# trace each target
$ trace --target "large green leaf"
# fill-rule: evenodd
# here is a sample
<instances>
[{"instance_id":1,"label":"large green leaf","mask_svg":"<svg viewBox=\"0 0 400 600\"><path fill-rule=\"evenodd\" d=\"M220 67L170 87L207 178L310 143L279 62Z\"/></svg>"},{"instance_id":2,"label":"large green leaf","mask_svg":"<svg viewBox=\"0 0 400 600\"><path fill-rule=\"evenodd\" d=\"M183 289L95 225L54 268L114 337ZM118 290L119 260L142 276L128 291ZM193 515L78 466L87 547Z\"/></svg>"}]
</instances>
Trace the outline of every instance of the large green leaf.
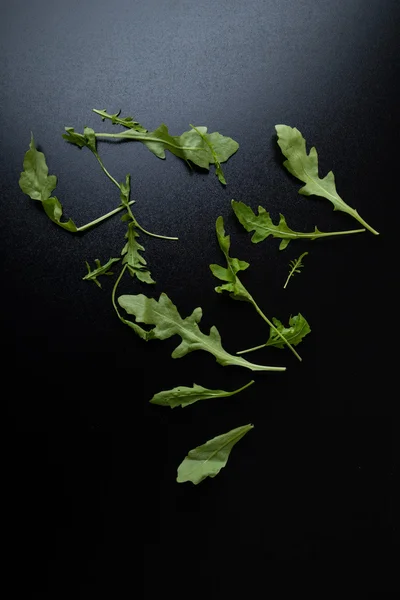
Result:
<instances>
[{"instance_id":1,"label":"large green leaf","mask_svg":"<svg viewBox=\"0 0 400 600\"><path fill-rule=\"evenodd\" d=\"M231 451L234 445L241 439L254 427L251 423L244 426L236 428L228 432L213 438L202 445L190 450L183 462L179 465L177 473L177 480L179 483L186 482L199 483L207 477L214 478L226 465Z\"/></svg>"},{"instance_id":2,"label":"large green leaf","mask_svg":"<svg viewBox=\"0 0 400 600\"><path fill-rule=\"evenodd\" d=\"M249 232L255 231L250 241L257 244L271 236L282 239L278 249L282 250L287 247L291 240L298 239L314 239L356 233L365 231L365 229L352 230L335 232L320 232L316 226L313 232L305 233L296 232L287 225L284 215L280 214L279 219L279 223L275 226L269 213L261 206L258 207L258 215L255 214L251 208L242 202L232 200L231 204L237 218L244 228Z\"/></svg>"},{"instance_id":3,"label":"large green leaf","mask_svg":"<svg viewBox=\"0 0 400 600\"><path fill-rule=\"evenodd\" d=\"M298 179L306 184L299 191L300 194L308 196L315 195L328 199L333 205L334 209L347 213L357 220L373 233L377 235L378 233L361 218L357 211L344 202L337 192L335 182L335 178L332 170L323 178L319 178L318 167L318 156L315 147L312 147L308 155L306 149L306 141L299 130L286 125L279 124L275 126L278 136L278 144L287 160L283 163L287 170Z\"/></svg>"},{"instance_id":4,"label":"large green leaf","mask_svg":"<svg viewBox=\"0 0 400 600\"><path fill-rule=\"evenodd\" d=\"M286 367L272 367L253 364L239 357L231 355L223 349L220 335L216 327L212 325L209 335L202 333L198 325L202 317L202 311L200 307L196 308L190 316L183 319L180 315L176 307L165 293L162 293L158 301L141 294L137 295L123 295L118 298L119 305L125 309L127 313L135 316L136 323L143 323L155 326L151 331L153 339L167 339L178 334L182 340L178 347L172 353L172 358L180 358L195 350L201 350L211 353L221 365L225 366L229 365L245 367L254 371L284 371Z\"/></svg>"}]
</instances>

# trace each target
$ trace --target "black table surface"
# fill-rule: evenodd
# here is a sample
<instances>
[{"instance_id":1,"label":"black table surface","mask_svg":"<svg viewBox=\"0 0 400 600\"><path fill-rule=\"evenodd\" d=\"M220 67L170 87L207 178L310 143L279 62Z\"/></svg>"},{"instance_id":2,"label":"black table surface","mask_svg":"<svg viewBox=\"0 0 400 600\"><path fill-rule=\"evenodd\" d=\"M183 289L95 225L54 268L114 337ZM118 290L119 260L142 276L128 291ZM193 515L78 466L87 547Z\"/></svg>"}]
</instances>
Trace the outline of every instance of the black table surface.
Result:
<instances>
[{"instance_id":1,"label":"black table surface","mask_svg":"<svg viewBox=\"0 0 400 600\"><path fill-rule=\"evenodd\" d=\"M266 569L277 560L379 555L386 563L387 577L378 589L392 590L391 567L398 555L398 516L393 507L398 445L393 422L397 400L389 382L396 375L396 259L388 244L395 239L395 207L398 203L398 102L400 6L398 0L324 0L170 1L18 0L1 4L1 47L0 134L3 380L7 406L7 499L18 535L12 535L16 555L33 570L28 590L59 592L67 579L78 597L90 597L118 572L130 578L135 547L142 550L148 587L153 585L153 562L175 560L169 550L172 539L181 562L187 559L188 548L207 548L209 567L216 547L225 547L225 559L233 561L258 553ZM240 149L223 167L228 185L222 186L213 173L190 168L170 153L161 161L139 143L99 142L99 153L118 182L131 173L135 214L145 229L180 238L177 242L140 236L156 286L147 286L127 277L120 283L122 293L168 294L184 317L201 305L205 332L215 323L229 352L263 342L269 330L251 306L217 294L209 263L224 263L215 235L215 219L222 214L232 243L232 255L251 263L242 280L267 315L284 321L301 311L313 329L299 347L301 363L287 350L268 348L248 356L257 363L288 366L286 373L255 373L234 367L221 367L205 352L195 352L175 361L170 356L179 339L143 342L118 320L111 305L112 278L103 278L102 290L84 280L86 262L120 255L126 227L117 216L87 233L75 236L51 223L39 205L23 194L17 183L32 132L58 182L56 192L67 216L82 224L117 206L118 192L104 176L91 153L66 143L61 136L65 126L117 131L91 111L95 108L131 115L151 131L164 122L174 136L198 124L238 140ZM278 122L296 127L318 151L321 175L333 170L339 192L381 235L366 233L313 241L296 241L280 252L276 238L255 245L233 215L230 199L265 207L276 220L282 212L293 229L331 231L357 228L358 223L323 199L298 195L301 184L284 170L274 127ZM176 483L176 468L190 449L223 432L251 422L255 427L234 449L227 465L217 477L197 485ZM232 390L252 380L256 383L240 395L173 410L148 404L157 391L195 383L211 388ZM303 271L283 290L289 261L307 251Z\"/></svg>"}]
</instances>

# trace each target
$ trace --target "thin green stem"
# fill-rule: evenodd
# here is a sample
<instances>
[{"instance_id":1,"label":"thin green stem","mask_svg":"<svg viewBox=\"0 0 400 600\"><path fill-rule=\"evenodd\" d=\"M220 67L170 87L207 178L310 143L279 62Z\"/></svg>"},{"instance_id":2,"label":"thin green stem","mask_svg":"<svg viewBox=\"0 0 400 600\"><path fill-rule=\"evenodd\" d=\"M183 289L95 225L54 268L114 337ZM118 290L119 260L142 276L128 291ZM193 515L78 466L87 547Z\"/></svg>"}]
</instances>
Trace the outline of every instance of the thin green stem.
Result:
<instances>
[{"instance_id":1,"label":"thin green stem","mask_svg":"<svg viewBox=\"0 0 400 600\"><path fill-rule=\"evenodd\" d=\"M235 395L239 393L250 386L254 383L254 380L251 380L251 381L242 387L229 393L229 396Z\"/></svg>"},{"instance_id":2,"label":"thin green stem","mask_svg":"<svg viewBox=\"0 0 400 600\"><path fill-rule=\"evenodd\" d=\"M95 133L95 138L105 138L126 139L137 140L141 141L162 143L164 145L170 146L179 150L198 150L198 147L193 147L178 145L166 140L156 137L150 136L130 129L124 132L116 134L108 133Z\"/></svg>"},{"instance_id":3,"label":"thin green stem","mask_svg":"<svg viewBox=\"0 0 400 600\"><path fill-rule=\"evenodd\" d=\"M379 235L379 232L378 232L374 229L360 216L356 210L354 210L354 213L349 213L356 219L367 229L372 233L375 235Z\"/></svg>"},{"instance_id":4,"label":"thin green stem","mask_svg":"<svg viewBox=\"0 0 400 600\"><path fill-rule=\"evenodd\" d=\"M125 209L126 208L123 204L115 209L104 215L82 226L77 228L77 232L82 232L94 226L112 216ZM129 204L133 204L135 202L130 200Z\"/></svg>"},{"instance_id":5,"label":"thin green stem","mask_svg":"<svg viewBox=\"0 0 400 600\"><path fill-rule=\"evenodd\" d=\"M261 349L267 346L267 344L263 344L261 345L247 349L240 351L236 352L237 355L241 355L247 353Z\"/></svg>"},{"instance_id":6,"label":"thin green stem","mask_svg":"<svg viewBox=\"0 0 400 600\"><path fill-rule=\"evenodd\" d=\"M260 315L267 323L279 336L290 349L293 353L298 359L300 361L302 361L302 359L295 349L281 333L265 315L261 310L254 300L253 298L252 301L253 305L257 311Z\"/></svg>"},{"instance_id":7,"label":"thin green stem","mask_svg":"<svg viewBox=\"0 0 400 600\"><path fill-rule=\"evenodd\" d=\"M118 317L121 321L122 323L126 324L126 321L120 314L115 301L115 297L116 291L122 277L123 276L128 265L126 264L125 264L118 277L114 285L112 292L112 303L116 313Z\"/></svg>"},{"instance_id":8,"label":"thin green stem","mask_svg":"<svg viewBox=\"0 0 400 600\"><path fill-rule=\"evenodd\" d=\"M165 236L152 233L146 230L139 224L137 220L134 216L129 206L126 206L129 215L134 223L136 227L149 236L161 239L174 240L178 240L178 238L176 237ZM118 188L121 192L121 187L117 180L111 175L104 165L98 153L94 151L94 155L95 155L102 169L107 176ZM134 201L130 201L128 204L130 205L134 203Z\"/></svg>"},{"instance_id":9,"label":"thin green stem","mask_svg":"<svg viewBox=\"0 0 400 600\"><path fill-rule=\"evenodd\" d=\"M104 165L103 161L102 160L97 152L93 152L99 163L103 171L110 180L121 190L120 185L117 181L109 172Z\"/></svg>"}]
</instances>

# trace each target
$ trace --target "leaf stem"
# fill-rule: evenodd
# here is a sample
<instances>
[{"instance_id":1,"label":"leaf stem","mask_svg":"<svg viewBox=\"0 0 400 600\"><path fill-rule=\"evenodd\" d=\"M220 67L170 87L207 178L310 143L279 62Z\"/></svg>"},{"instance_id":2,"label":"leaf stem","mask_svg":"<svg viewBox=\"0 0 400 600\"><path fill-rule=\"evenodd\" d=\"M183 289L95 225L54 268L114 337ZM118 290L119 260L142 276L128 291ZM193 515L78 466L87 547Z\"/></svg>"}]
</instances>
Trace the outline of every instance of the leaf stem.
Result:
<instances>
[{"instance_id":1,"label":"leaf stem","mask_svg":"<svg viewBox=\"0 0 400 600\"><path fill-rule=\"evenodd\" d=\"M77 228L77 232L82 232L94 226L112 216L125 209L126 208L123 204L115 209L96 219L82 226ZM130 200L129 204L133 204L135 202Z\"/></svg>"},{"instance_id":2,"label":"leaf stem","mask_svg":"<svg viewBox=\"0 0 400 600\"><path fill-rule=\"evenodd\" d=\"M250 386L254 383L254 380L251 380L251 381L242 387L229 393L230 396L235 395L239 393Z\"/></svg>"},{"instance_id":3,"label":"leaf stem","mask_svg":"<svg viewBox=\"0 0 400 600\"><path fill-rule=\"evenodd\" d=\"M260 309L256 302L255 302L253 298L252 301L253 305L259 314L276 333L281 337L284 342L298 359L300 361L302 361L302 359L293 346L288 341L279 331ZM242 352L237 352L238 355L247 351L240 351Z\"/></svg>"},{"instance_id":4,"label":"leaf stem","mask_svg":"<svg viewBox=\"0 0 400 600\"><path fill-rule=\"evenodd\" d=\"M104 164L98 153L93 151L93 152L99 163L103 171L110 180L120 189L120 185L117 181L109 172L104 165Z\"/></svg>"},{"instance_id":5,"label":"leaf stem","mask_svg":"<svg viewBox=\"0 0 400 600\"><path fill-rule=\"evenodd\" d=\"M350 213L356 220L357 220L367 229L372 233L375 235L379 235L379 232L377 231L368 224L359 214L356 210L355 210Z\"/></svg>"},{"instance_id":6,"label":"leaf stem","mask_svg":"<svg viewBox=\"0 0 400 600\"><path fill-rule=\"evenodd\" d=\"M115 296L117 288L123 276L128 265L126 264L125 264L122 269L113 287L112 294L112 303L116 313L119 319L120 319L122 323L126 324L126 320L121 316L115 301Z\"/></svg>"},{"instance_id":7,"label":"leaf stem","mask_svg":"<svg viewBox=\"0 0 400 600\"><path fill-rule=\"evenodd\" d=\"M247 353L261 349L267 346L267 343L254 347L240 351L236 352L237 355L241 355Z\"/></svg>"},{"instance_id":8,"label":"leaf stem","mask_svg":"<svg viewBox=\"0 0 400 600\"><path fill-rule=\"evenodd\" d=\"M127 139L138 140L140 141L161 143L165 145L170 146L179 150L198 150L198 147L193 147L187 146L177 145L167 140L155 137L150 136L147 134L142 134L138 132L133 133L133 130L129 129L129 130L119 133L114 134L110 133L95 133L95 138L104 138Z\"/></svg>"}]
</instances>

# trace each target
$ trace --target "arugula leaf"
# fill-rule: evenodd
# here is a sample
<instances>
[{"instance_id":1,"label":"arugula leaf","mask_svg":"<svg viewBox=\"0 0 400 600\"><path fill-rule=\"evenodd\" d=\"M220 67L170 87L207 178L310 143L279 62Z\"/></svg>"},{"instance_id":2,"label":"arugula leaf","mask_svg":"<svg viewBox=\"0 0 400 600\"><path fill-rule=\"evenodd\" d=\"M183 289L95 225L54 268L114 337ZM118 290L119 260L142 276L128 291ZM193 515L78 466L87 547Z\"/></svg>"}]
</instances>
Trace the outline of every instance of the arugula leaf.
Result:
<instances>
[{"instance_id":1,"label":"arugula leaf","mask_svg":"<svg viewBox=\"0 0 400 600\"><path fill-rule=\"evenodd\" d=\"M287 170L298 179L306 184L298 192L303 195L317 195L327 199L334 205L334 210L338 210L349 214L375 235L379 235L379 233L364 221L356 210L347 205L338 194L336 188L334 175L331 170L322 180L319 176L318 171L318 156L315 147L312 147L308 155L306 149L306 141L299 130L286 125L275 125L278 136L278 144L287 160L283 163Z\"/></svg>"},{"instance_id":2,"label":"arugula leaf","mask_svg":"<svg viewBox=\"0 0 400 600\"><path fill-rule=\"evenodd\" d=\"M64 139L70 143L75 145L80 148L84 147L88 147L93 153L97 153L96 143L96 139L94 130L88 127L84 127L84 133L82 134L75 132L74 128L70 127L65 127L65 131L68 133L62 135L63 139Z\"/></svg>"},{"instance_id":3,"label":"arugula leaf","mask_svg":"<svg viewBox=\"0 0 400 600\"><path fill-rule=\"evenodd\" d=\"M58 178L54 175L48 175L48 168L44 154L36 149L32 132L31 139L29 149L25 154L23 164L24 171L21 173L19 183L21 190L33 200L38 200L42 202L50 197L52 192L56 187Z\"/></svg>"},{"instance_id":4,"label":"arugula leaf","mask_svg":"<svg viewBox=\"0 0 400 600\"><path fill-rule=\"evenodd\" d=\"M207 477L213 478L226 466L230 453L234 445L248 432L254 427L251 423L244 426L236 428L228 432L213 438L202 445L194 449L190 450L183 462L179 465L177 473L177 482L181 483L189 481L196 485L202 481Z\"/></svg>"},{"instance_id":5,"label":"arugula leaf","mask_svg":"<svg viewBox=\"0 0 400 600\"><path fill-rule=\"evenodd\" d=\"M222 216L218 216L216 223L216 230L218 242L227 262L228 268L224 268L219 265L211 264L210 268L214 276L223 281L228 281L224 285L216 287L215 292L220 293L227 291L233 299L247 301L251 303L258 313L269 326L274 328L273 324L262 311L254 299L241 282L237 274L240 270L245 270L249 267L249 263L235 258L231 258L229 254L230 248L230 236L225 236L224 222ZM276 330L278 334L300 361L302 360L299 354L278 330Z\"/></svg>"},{"instance_id":6,"label":"arugula leaf","mask_svg":"<svg viewBox=\"0 0 400 600\"><path fill-rule=\"evenodd\" d=\"M86 280L92 280L97 286L101 288L101 283L96 278L101 275L105 275L112 276L113 272L109 270L110 266L114 263L119 261L121 258L110 258L106 264L102 265L99 259L95 259L96 269L92 270L88 262L85 260L87 266L88 274L81 279Z\"/></svg>"},{"instance_id":7,"label":"arugula leaf","mask_svg":"<svg viewBox=\"0 0 400 600\"><path fill-rule=\"evenodd\" d=\"M192 388L183 386L178 387L171 390L162 391L155 394L149 403L165 406L170 406L172 409L179 406L184 407L192 404L198 401L203 400L220 397L230 397L242 391L254 383L254 379L244 386L231 392L220 390L213 390L205 388L194 383Z\"/></svg>"},{"instance_id":8,"label":"arugula leaf","mask_svg":"<svg viewBox=\"0 0 400 600\"><path fill-rule=\"evenodd\" d=\"M204 134L197 128L191 124L190 125L202 138L206 143L210 149L214 161L215 167L215 172L219 180L222 184L226 185L226 182L221 165L219 161L217 153L209 138Z\"/></svg>"},{"instance_id":9,"label":"arugula leaf","mask_svg":"<svg viewBox=\"0 0 400 600\"><path fill-rule=\"evenodd\" d=\"M103 110L92 109L94 112L102 117L102 122L109 118L113 124L119 124L127 128L133 129L136 131L146 133L148 130L143 127L136 121L130 116L123 118L119 117L121 110L114 114L108 114L105 109Z\"/></svg>"},{"instance_id":10,"label":"arugula leaf","mask_svg":"<svg viewBox=\"0 0 400 600\"><path fill-rule=\"evenodd\" d=\"M146 268L147 262L139 253L140 251L144 251L144 247L136 239L140 236L135 229L135 223L131 222L128 226L126 237L127 241L121 252L121 256L123 256L122 264L126 264L132 277L136 276L142 282L150 284L154 284L156 282L152 279L150 271Z\"/></svg>"},{"instance_id":11,"label":"arugula leaf","mask_svg":"<svg viewBox=\"0 0 400 600\"><path fill-rule=\"evenodd\" d=\"M79 231L75 224L71 219L65 222L61 222L62 212L62 205L56 197L51 197L51 193L55 188L57 184L57 177L54 175L48 175L48 168L44 154L36 149L32 133L29 149L25 154L23 164L24 171L20 174L19 185L22 191L32 199L41 202L48 217L54 222L61 227L72 232Z\"/></svg>"},{"instance_id":12,"label":"arugula leaf","mask_svg":"<svg viewBox=\"0 0 400 600\"><path fill-rule=\"evenodd\" d=\"M100 217L78 228L70 218L68 221L61 221L63 210L60 201L54 196L50 195L57 185L57 177L54 175L48 175L48 170L45 155L36 149L32 133L29 149L25 154L23 163L24 171L20 174L19 185L22 191L34 200L40 201L47 216L57 225L73 233L82 232L88 229L121 211L124 207L119 207Z\"/></svg>"},{"instance_id":13,"label":"arugula leaf","mask_svg":"<svg viewBox=\"0 0 400 600\"><path fill-rule=\"evenodd\" d=\"M165 293L162 293L158 301L141 294L137 295L123 295L118 298L118 303L127 313L135 316L136 323L144 323L156 326L151 330L153 339L163 340L178 334L182 340L180 344L172 353L172 358L180 358L193 351L198 350L206 351L214 355L218 363L224 366L230 365L245 367L255 371L285 371L286 367L277 367L263 366L250 363L236 356L232 356L223 349L220 335L216 327L212 325L209 335L202 333L198 325L202 317L202 311L200 307L196 308L190 316L183 319L180 315L176 307Z\"/></svg>"},{"instance_id":14,"label":"arugula leaf","mask_svg":"<svg viewBox=\"0 0 400 600\"><path fill-rule=\"evenodd\" d=\"M217 132L207 133L207 127L199 126L188 131L179 136L171 136L166 125L162 124L152 132L141 132L131 128L120 133L95 133L96 138L105 138L124 139L142 142L156 157L165 159L165 150L169 150L174 155L201 168L209 170L210 164L216 164L217 174L221 181L221 170L220 163L226 162L238 149L239 145L236 141ZM67 128L68 132L73 128ZM214 161L217 156L217 162Z\"/></svg>"},{"instance_id":15,"label":"arugula leaf","mask_svg":"<svg viewBox=\"0 0 400 600\"><path fill-rule=\"evenodd\" d=\"M270 336L267 343L241 351L236 354L240 355L270 346L274 346L278 348L282 349L286 346L282 341L281 337L277 334L277 330L282 335L294 346L298 345L307 334L311 332L311 329L306 319L299 313L299 314L290 318L289 323L289 327L285 327L278 319L274 318L272 319L275 327L270 329Z\"/></svg>"},{"instance_id":16,"label":"arugula leaf","mask_svg":"<svg viewBox=\"0 0 400 600\"><path fill-rule=\"evenodd\" d=\"M303 266L302 260L304 256L308 255L308 252L304 252L304 253L300 255L297 259L290 261L289 265L291 269L288 276L286 281L283 287L286 288L289 281L292 276L296 273L300 273L304 265Z\"/></svg>"},{"instance_id":17,"label":"arugula leaf","mask_svg":"<svg viewBox=\"0 0 400 600\"><path fill-rule=\"evenodd\" d=\"M291 315L289 322L289 327L285 327L277 318L273 318L274 325L290 342L293 345L297 345L302 341L305 336L311 332L311 329L306 319L300 313L292 317ZM269 339L265 346L274 346L283 350L284 346L281 339L272 328L271 330Z\"/></svg>"},{"instance_id":18,"label":"arugula leaf","mask_svg":"<svg viewBox=\"0 0 400 600\"><path fill-rule=\"evenodd\" d=\"M244 228L249 232L254 231L251 241L254 243L258 243L266 239L271 235L276 238L282 238L278 249L282 250L286 248L292 239L309 239L313 240L319 238L349 234L361 232L365 232L365 229L350 230L335 232L328 232L324 233L315 228L314 232L306 233L302 233L296 232L289 228L287 224L284 216L280 213L279 223L275 226L269 213L261 206L258 207L258 215L255 214L251 208L242 202L232 200L231 203L236 216Z\"/></svg>"}]
</instances>

